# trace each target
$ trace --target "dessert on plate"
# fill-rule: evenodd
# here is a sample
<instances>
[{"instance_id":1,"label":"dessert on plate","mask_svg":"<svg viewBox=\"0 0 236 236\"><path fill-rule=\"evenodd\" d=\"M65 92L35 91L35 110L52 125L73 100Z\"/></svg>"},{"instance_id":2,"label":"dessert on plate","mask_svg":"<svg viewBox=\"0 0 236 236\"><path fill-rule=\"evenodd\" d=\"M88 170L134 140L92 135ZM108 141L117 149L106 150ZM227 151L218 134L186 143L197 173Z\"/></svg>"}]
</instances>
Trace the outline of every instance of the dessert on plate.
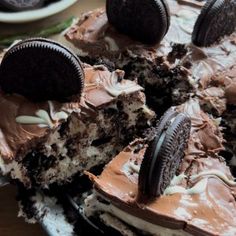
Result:
<instances>
[{"instance_id":1,"label":"dessert on plate","mask_svg":"<svg viewBox=\"0 0 236 236\"><path fill-rule=\"evenodd\" d=\"M67 235L92 233L98 235L168 235L197 235L236 235L236 227L234 219L236 215L236 183L224 159L220 154L224 148L222 128L218 119L214 119L200 108L199 99L192 99L182 105L169 109L160 120L159 124L153 129L146 133L146 137L137 139L124 148L112 161L105 166L101 174L96 175L86 172L94 186L91 193L89 184L83 187L74 184L56 191L40 193L31 192L21 193L23 197L28 197L29 201L21 201L22 206L26 213L28 218L46 221L53 215L52 210L63 211L55 202L62 204L64 211L61 221L65 227L55 224L56 229L63 232ZM45 212L45 207L51 204L52 208ZM51 197L53 192L57 192L56 199ZM45 206L42 202L46 202Z\"/></svg>"},{"instance_id":2,"label":"dessert on plate","mask_svg":"<svg viewBox=\"0 0 236 236\"><path fill-rule=\"evenodd\" d=\"M4 109L14 108L14 112L4 112L1 130L3 135L2 153L10 154L2 157L1 168L4 174L11 173L11 177L20 179L26 187L37 187L29 190L21 186L20 203L24 214L30 219L35 219L43 224L54 215L54 223L59 211L60 218L56 228L64 228L66 235L80 234L86 233L92 228L107 235L141 235L224 235L231 236L236 235L236 184L233 176L236 164L235 154L235 72L236 50L235 36L236 18L236 3L232 0L213 0L209 1L183 0L173 1L107 0L106 9L98 9L85 14L80 20L67 31L66 38L74 52L82 59L83 63L70 51L62 45L43 39L31 39L15 45L4 55L0 68L0 86ZM159 116L170 107L156 126L153 121L155 114L145 105L145 94L148 103ZM101 173L91 168L99 166L105 167ZM65 214L61 214L62 210L57 203L63 204ZM88 222L81 233L82 221ZM91 182L83 175L84 171L90 178ZM12 67L16 73L10 73ZM71 224L65 221L69 219Z\"/></svg>"},{"instance_id":3,"label":"dessert on plate","mask_svg":"<svg viewBox=\"0 0 236 236\"><path fill-rule=\"evenodd\" d=\"M60 44L46 39L30 39L19 42L8 50L3 57L0 67L1 100L0 107L2 111L1 122L0 168L3 175L9 175L14 179L20 180L27 188L35 184L45 187L55 182L62 183L70 180L73 175L98 165L104 164L127 144L134 136L141 134L144 128L150 126L155 114L146 106L142 87L135 82L124 79L124 72L120 70L110 71L104 66L92 66L85 64L81 64L77 56Z\"/></svg>"}]
</instances>

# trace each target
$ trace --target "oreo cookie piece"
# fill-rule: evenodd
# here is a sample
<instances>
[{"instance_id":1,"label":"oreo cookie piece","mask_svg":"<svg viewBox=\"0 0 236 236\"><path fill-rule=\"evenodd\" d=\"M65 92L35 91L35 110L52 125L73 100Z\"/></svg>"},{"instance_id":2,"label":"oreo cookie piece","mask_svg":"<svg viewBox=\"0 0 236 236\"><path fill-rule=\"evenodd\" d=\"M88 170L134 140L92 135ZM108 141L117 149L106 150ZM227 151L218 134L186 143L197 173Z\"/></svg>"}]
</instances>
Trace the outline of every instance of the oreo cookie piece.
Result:
<instances>
[{"instance_id":1,"label":"oreo cookie piece","mask_svg":"<svg viewBox=\"0 0 236 236\"><path fill-rule=\"evenodd\" d=\"M192 41L195 45L200 46L209 46L214 43L218 41L221 37L229 35L235 31L236 27L236 0L208 0L202 9L200 14L195 24L192 36Z\"/></svg>"},{"instance_id":2,"label":"oreo cookie piece","mask_svg":"<svg viewBox=\"0 0 236 236\"><path fill-rule=\"evenodd\" d=\"M106 0L106 9L109 22L120 32L130 36L131 37L146 44L156 44L160 42L168 31L170 24L170 17L169 8L165 0L144 0Z\"/></svg>"},{"instance_id":3,"label":"oreo cookie piece","mask_svg":"<svg viewBox=\"0 0 236 236\"><path fill-rule=\"evenodd\" d=\"M24 96L33 101L38 102L48 100L56 100L61 102L65 102L73 100L79 100L84 84L84 72L82 66L78 57L68 49L60 44L51 40L40 38L34 38L32 39L24 40L11 47L3 57L0 67L0 88L6 93L16 93Z\"/></svg>"},{"instance_id":4,"label":"oreo cookie piece","mask_svg":"<svg viewBox=\"0 0 236 236\"><path fill-rule=\"evenodd\" d=\"M183 113L178 113L171 108L162 116L157 127L157 131L156 135L154 139L149 145L145 153L144 158L141 165L139 175L139 191L143 194L151 197L155 197L160 196L169 185L172 179L176 173L184 156L184 152L187 146L188 138L189 140L191 126L191 122L190 118Z\"/></svg>"},{"instance_id":5,"label":"oreo cookie piece","mask_svg":"<svg viewBox=\"0 0 236 236\"><path fill-rule=\"evenodd\" d=\"M42 7L44 3L44 0L1 0L0 3L0 7L3 7L1 8L6 9L12 11L22 11L36 9Z\"/></svg>"}]
</instances>

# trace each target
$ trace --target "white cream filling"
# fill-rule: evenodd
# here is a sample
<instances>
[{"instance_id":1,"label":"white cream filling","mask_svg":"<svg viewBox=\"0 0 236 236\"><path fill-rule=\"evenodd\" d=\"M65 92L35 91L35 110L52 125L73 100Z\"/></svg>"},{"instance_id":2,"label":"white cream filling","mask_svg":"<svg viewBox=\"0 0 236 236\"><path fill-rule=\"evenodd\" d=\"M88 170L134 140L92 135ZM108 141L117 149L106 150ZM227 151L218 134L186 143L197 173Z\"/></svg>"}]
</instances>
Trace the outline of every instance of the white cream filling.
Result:
<instances>
[{"instance_id":1,"label":"white cream filling","mask_svg":"<svg viewBox=\"0 0 236 236\"><path fill-rule=\"evenodd\" d=\"M26 183L27 181L28 183L28 178L24 176L22 165L14 160L13 160L8 164L7 165L1 157L0 158L0 167L1 173L2 175L6 175L10 173L11 173L12 178L17 179L19 179Z\"/></svg>"},{"instance_id":2,"label":"white cream filling","mask_svg":"<svg viewBox=\"0 0 236 236\"><path fill-rule=\"evenodd\" d=\"M145 233L148 233L155 236L189 236L191 235L181 229L177 230L163 227L158 225L153 224L144 220L134 216L118 208L111 204L107 205L102 203L97 200L96 195L97 194L92 194L86 199L85 200L86 207L85 208L85 213L88 217L92 215L97 212L103 212L108 213L116 217L121 220L121 221L116 223L122 224L122 221L128 224L141 231ZM117 227L114 227L114 220L113 220L112 224L114 228L118 230L123 228L118 225ZM109 224L109 221L104 222ZM126 234L130 236L132 234Z\"/></svg>"},{"instance_id":3,"label":"white cream filling","mask_svg":"<svg viewBox=\"0 0 236 236\"><path fill-rule=\"evenodd\" d=\"M37 116L32 116L24 115L16 117L16 122L22 124L38 124L40 128L41 127L45 127L54 128L58 121L63 120L67 120L68 116L68 115L66 112L62 111L58 112L54 112L54 107L52 103L52 102L49 101L49 109L50 111L49 114L46 110L40 109L34 114Z\"/></svg>"},{"instance_id":4,"label":"white cream filling","mask_svg":"<svg viewBox=\"0 0 236 236\"><path fill-rule=\"evenodd\" d=\"M178 17L173 17L173 20L177 21L181 29L188 34L192 34L194 24L196 19L199 14L199 12L197 11L191 10L180 10L178 13Z\"/></svg>"},{"instance_id":5,"label":"white cream filling","mask_svg":"<svg viewBox=\"0 0 236 236\"><path fill-rule=\"evenodd\" d=\"M112 228L113 228L122 234L122 235L127 236L137 236L137 234L132 231L128 225L126 225L116 217L108 213L101 213L99 217L104 224Z\"/></svg>"}]
</instances>

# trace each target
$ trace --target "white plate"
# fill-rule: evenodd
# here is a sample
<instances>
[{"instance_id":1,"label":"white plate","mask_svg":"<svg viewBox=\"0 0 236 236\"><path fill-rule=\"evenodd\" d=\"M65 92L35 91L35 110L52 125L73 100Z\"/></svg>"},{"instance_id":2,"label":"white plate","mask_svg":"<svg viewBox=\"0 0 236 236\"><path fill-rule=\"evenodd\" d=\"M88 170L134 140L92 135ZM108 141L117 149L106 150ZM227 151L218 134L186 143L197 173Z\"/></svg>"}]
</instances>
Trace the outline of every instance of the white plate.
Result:
<instances>
[{"instance_id":1,"label":"white plate","mask_svg":"<svg viewBox=\"0 0 236 236\"><path fill-rule=\"evenodd\" d=\"M0 11L0 22L11 23L22 23L34 21L45 18L60 12L66 9L75 3L78 0L61 0L58 2L56 2L48 5L48 6L35 10L13 13L5 12Z\"/></svg>"}]
</instances>

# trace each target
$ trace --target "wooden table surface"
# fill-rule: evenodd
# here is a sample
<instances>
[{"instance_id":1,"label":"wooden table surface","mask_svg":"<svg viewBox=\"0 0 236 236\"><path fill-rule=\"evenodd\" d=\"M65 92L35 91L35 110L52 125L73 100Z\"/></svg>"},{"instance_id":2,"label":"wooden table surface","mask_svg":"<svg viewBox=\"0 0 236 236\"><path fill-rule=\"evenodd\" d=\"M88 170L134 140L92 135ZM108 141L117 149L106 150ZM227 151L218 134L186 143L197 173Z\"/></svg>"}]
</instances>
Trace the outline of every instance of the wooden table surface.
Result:
<instances>
[{"instance_id":1,"label":"wooden table surface","mask_svg":"<svg viewBox=\"0 0 236 236\"><path fill-rule=\"evenodd\" d=\"M17 217L18 211L18 207L17 203L15 199L16 194L16 190L14 186L7 186L0 189L0 236L44 236L46 235L43 231L39 225L31 225L24 222L24 219ZM49 18L31 23L23 24L6 24L0 23L0 36L4 35L8 35L23 32L29 32L38 28L39 29L45 26L51 25L62 20L66 19L71 16L79 16L83 12L87 11L87 10L102 6L105 4L105 0L79 0L74 5L63 12Z\"/></svg>"}]
</instances>

